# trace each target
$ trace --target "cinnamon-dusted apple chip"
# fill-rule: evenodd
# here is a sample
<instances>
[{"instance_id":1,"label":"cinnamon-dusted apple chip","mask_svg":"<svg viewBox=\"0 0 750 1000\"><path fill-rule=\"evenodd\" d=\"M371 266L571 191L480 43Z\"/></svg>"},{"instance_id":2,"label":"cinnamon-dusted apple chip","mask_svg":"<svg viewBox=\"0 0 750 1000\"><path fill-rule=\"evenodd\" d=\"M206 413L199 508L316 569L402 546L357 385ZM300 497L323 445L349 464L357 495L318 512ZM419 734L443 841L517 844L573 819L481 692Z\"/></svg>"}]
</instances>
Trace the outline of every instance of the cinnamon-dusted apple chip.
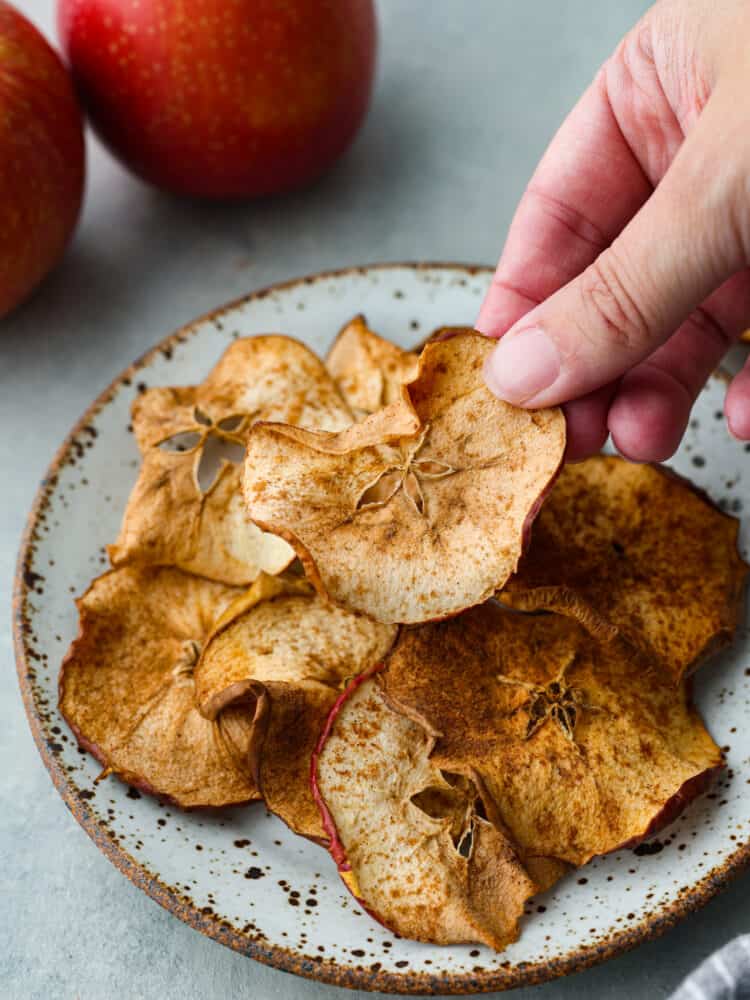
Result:
<instances>
[{"instance_id":1,"label":"cinnamon-dusted apple chip","mask_svg":"<svg viewBox=\"0 0 750 1000\"><path fill-rule=\"evenodd\" d=\"M518 922L525 902L537 889L505 834L484 816L481 793L470 776L446 772L430 758L434 737L416 722L389 709L373 672L353 681L337 703L329 719L314 758L313 788L330 841L330 849L346 886L370 914L403 937L437 943L483 943L499 950L518 937Z\"/></svg>"},{"instance_id":2,"label":"cinnamon-dusted apple chip","mask_svg":"<svg viewBox=\"0 0 750 1000\"><path fill-rule=\"evenodd\" d=\"M420 340L411 350L418 355L428 344L441 341L446 340L458 335L471 334L475 332L471 327L463 326L451 325L436 328L428 335Z\"/></svg>"},{"instance_id":3,"label":"cinnamon-dusted apple chip","mask_svg":"<svg viewBox=\"0 0 750 1000\"><path fill-rule=\"evenodd\" d=\"M563 458L566 425L560 410L525 411L501 402L484 386L481 366L494 345L480 335L465 335L427 346L420 359L417 377L404 388L404 398L338 434L316 433L278 424L257 423L249 434L243 486L249 516L263 529L285 537L293 545L317 590L343 607L366 613L379 621L413 623L450 615L488 598L516 568L530 524Z\"/></svg>"},{"instance_id":4,"label":"cinnamon-dusted apple chip","mask_svg":"<svg viewBox=\"0 0 750 1000\"><path fill-rule=\"evenodd\" d=\"M438 734L430 760L445 771L476 776L486 792L487 817L508 829L522 859L551 856L577 865L627 844L636 843L673 819L690 799L706 786L713 770L722 765L722 755L691 704L685 681L676 687L671 678L643 668L615 646L599 643L574 621L555 615L531 616L503 610L492 602L450 620L403 632L388 659L381 679L389 704Z\"/></svg>"},{"instance_id":5,"label":"cinnamon-dusted apple chip","mask_svg":"<svg viewBox=\"0 0 750 1000\"><path fill-rule=\"evenodd\" d=\"M311 756L325 720L345 680L380 662L393 644L396 629L323 602L306 580L263 576L227 610L208 641L195 672L197 701L205 717L220 724L226 712L233 715L238 752L245 754L249 771L254 774L268 808L281 817L294 831L317 840L326 838L312 797L309 780Z\"/></svg>"},{"instance_id":6,"label":"cinnamon-dusted apple chip","mask_svg":"<svg viewBox=\"0 0 750 1000\"><path fill-rule=\"evenodd\" d=\"M350 412L320 360L306 346L286 336L270 335L238 340L230 346L204 382L196 387L158 388L146 390L133 403L133 427L143 459L139 477L129 501L117 543L109 549L113 565L138 563L174 565L207 578L240 585L252 582L261 570L277 574L294 558L288 543L260 530L247 519L240 497L240 466L248 433L254 421L263 418L328 430L339 430L352 422Z\"/></svg>"},{"instance_id":7,"label":"cinnamon-dusted apple chip","mask_svg":"<svg viewBox=\"0 0 750 1000\"><path fill-rule=\"evenodd\" d=\"M339 333L326 358L326 367L335 380L340 392L358 419L398 400L401 386L412 378L416 371L417 356L382 338L368 327L365 317L358 314Z\"/></svg>"},{"instance_id":8,"label":"cinnamon-dusted apple chip","mask_svg":"<svg viewBox=\"0 0 750 1000\"><path fill-rule=\"evenodd\" d=\"M81 628L62 665L59 684L61 710L80 743L111 772L148 793L161 795L184 807L217 806L241 803L259 798L253 778L228 735L235 721L231 715L215 724L206 720L196 708L193 671L205 639L224 610L238 594L238 589L163 567L122 567L97 578L78 602Z\"/></svg>"},{"instance_id":9,"label":"cinnamon-dusted apple chip","mask_svg":"<svg viewBox=\"0 0 750 1000\"><path fill-rule=\"evenodd\" d=\"M737 550L738 521L722 512L688 482L659 467L631 464L619 458L599 456L566 468L551 492L536 523L530 547L499 599L520 610L550 609L576 618L592 633L608 641L616 639L677 679L695 666L703 656L731 640L741 611L743 584L748 569Z\"/></svg>"}]
</instances>

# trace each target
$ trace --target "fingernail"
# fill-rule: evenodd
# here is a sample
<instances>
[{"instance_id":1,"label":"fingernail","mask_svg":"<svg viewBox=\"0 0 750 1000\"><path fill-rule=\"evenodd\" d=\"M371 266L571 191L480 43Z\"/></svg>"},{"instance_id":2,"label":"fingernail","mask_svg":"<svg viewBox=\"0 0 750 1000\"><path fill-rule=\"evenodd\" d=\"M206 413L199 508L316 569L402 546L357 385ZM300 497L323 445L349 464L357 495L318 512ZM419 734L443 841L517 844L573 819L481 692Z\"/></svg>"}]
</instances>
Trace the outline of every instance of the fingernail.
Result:
<instances>
[{"instance_id":1,"label":"fingernail","mask_svg":"<svg viewBox=\"0 0 750 1000\"><path fill-rule=\"evenodd\" d=\"M503 338L487 360L485 368L485 379L491 391L505 401L519 405L527 403L554 383L560 374L560 356L554 343L544 330L538 327L533 327Z\"/></svg>"}]
</instances>

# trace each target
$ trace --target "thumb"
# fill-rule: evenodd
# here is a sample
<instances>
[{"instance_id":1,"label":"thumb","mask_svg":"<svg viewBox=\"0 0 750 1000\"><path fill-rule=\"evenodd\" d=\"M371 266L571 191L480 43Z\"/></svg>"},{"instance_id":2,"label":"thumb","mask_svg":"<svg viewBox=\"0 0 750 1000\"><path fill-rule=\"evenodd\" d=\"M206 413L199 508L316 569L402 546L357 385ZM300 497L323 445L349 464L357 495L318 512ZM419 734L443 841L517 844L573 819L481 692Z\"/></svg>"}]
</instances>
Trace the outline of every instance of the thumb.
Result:
<instances>
[{"instance_id":1,"label":"thumb","mask_svg":"<svg viewBox=\"0 0 750 1000\"><path fill-rule=\"evenodd\" d=\"M613 381L655 351L711 292L748 262L743 243L747 227L741 183L750 163L750 142L731 130L731 117L722 119L716 93L651 197L611 244L585 271L519 320L502 338L486 364L485 377L490 390L506 401L529 407L556 405L586 394ZM733 144L735 157L727 158L726 149Z\"/></svg>"}]
</instances>

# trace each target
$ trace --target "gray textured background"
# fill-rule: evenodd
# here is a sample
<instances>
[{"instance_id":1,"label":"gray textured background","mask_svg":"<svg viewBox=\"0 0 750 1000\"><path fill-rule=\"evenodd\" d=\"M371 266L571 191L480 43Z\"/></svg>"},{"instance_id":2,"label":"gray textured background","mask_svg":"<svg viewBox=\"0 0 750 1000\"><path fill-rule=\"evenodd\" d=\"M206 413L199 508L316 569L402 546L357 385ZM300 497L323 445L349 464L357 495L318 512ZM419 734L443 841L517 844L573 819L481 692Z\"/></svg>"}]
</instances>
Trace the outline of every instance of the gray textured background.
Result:
<instances>
[{"instance_id":1,"label":"gray textured background","mask_svg":"<svg viewBox=\"0 0 750 1000\"><path fill-rule=\"evenodd\" d=\"M17 542L36 486L61 437L97 392L125 365L165 333L211 307L267 283L325 268L377 260L442 259L490 262L496 258L517 199L537 159L561 119L618 39L647 5L638 0L598 3L587 0L380 0L382 39L379 80L371 114L351 153L315 189L281 201L227 207L181 202L156 194L129 178L91 140L88 195L81 227L64 264L32 300L0 329L0 467L3 471L0 529L0 602L8 607ZM97 850L67 812L45 772L28 731L16 685L7 613L0 627L0 998L151 998L276 997L316 1000L345 993L262 967L202 937L165 912L127 882ZM605 999L665 996L699 959L750 923L747 880L742 880L666 937L606 965L516 996L541 1000L593 996ZM53 34L53 0L15 0L49 36Z\"/></svg>"}]
</instances>

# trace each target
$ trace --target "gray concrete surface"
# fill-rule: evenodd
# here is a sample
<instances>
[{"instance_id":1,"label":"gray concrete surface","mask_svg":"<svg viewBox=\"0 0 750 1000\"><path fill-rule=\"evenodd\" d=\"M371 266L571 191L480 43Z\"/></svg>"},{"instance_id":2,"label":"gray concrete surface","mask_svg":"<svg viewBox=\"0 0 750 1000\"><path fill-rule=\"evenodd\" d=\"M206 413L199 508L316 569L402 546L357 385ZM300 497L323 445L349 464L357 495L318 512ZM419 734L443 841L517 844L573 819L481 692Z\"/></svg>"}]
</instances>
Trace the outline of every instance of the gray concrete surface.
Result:
<instances>
[{"instance_id":1,"label":"gray concrete surface","mask_svg":"<svg viewBox=\"0 0 750 1000\"><path fill-rule=\"evenodd\" d=\"M594 3L589 0L381 0L382 45L379 82L372 112L352 152L315 189L284 200L230 207L182 202L153 193L130 178L91 140L88 196L82 224L66 261L30 303L0 328L0 455L2 510L0 521L0 603L8 608L17 543L36 485L61 437L89 401L124 365L168 331L213 306L264 284L319 269L378 260L415 258L494 261L516 201L537 158L562 117L620 36L646 6L640 0ZM150 998L276 997L321 1000L339 991L256 965L193 932L132 887L93 846L60 801L37 755L17 693L7 612L0 626L0 998ZM666 937L606 965L517 996L542 1000L591 996L608 1000L665 997L694 963L750 923L749 882L742 880ZM20 6L51 36L53 0L20 0Z\"/></svg>"}]
</instances>

